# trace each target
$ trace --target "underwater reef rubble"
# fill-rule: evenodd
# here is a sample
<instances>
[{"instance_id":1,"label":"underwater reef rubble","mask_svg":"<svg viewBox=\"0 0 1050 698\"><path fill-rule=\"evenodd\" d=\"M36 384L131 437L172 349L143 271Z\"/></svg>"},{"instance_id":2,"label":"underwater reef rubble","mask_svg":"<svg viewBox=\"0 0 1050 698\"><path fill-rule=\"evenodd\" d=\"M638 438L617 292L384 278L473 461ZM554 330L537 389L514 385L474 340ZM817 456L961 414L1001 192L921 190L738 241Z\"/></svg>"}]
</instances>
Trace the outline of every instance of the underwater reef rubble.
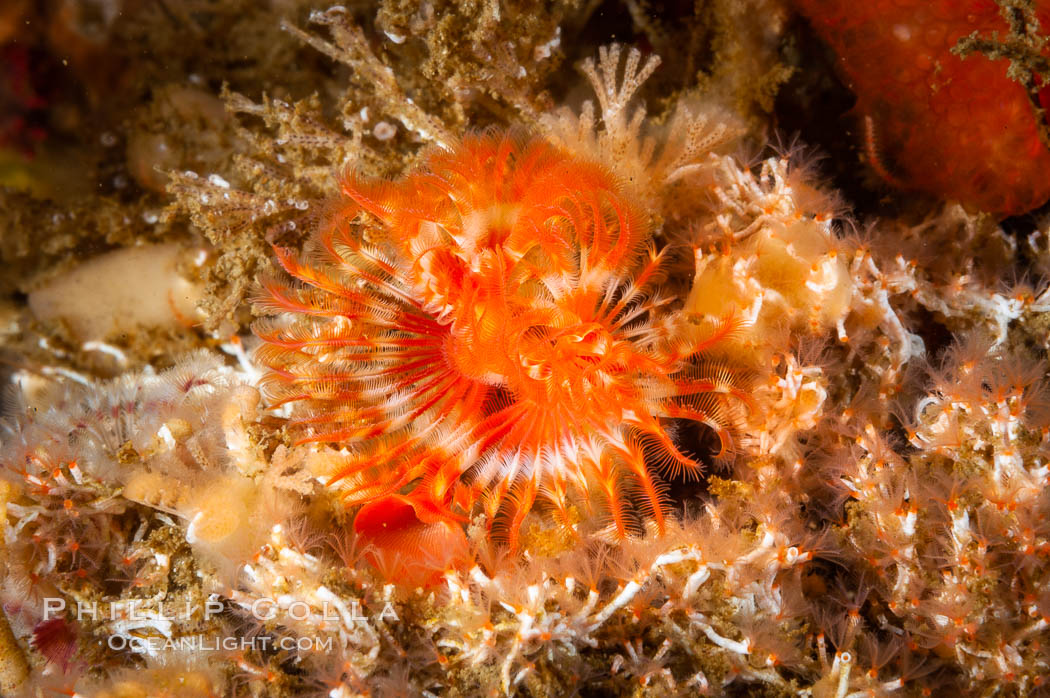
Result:
<instances>
[{"instance_id":1,"label":"underwater reef rubble","mask_svg":"<svg viewBox=\"0 0 1050 698\"><path fill-rule=\"evenodd\" d=\"M0 432L0 696L729 695L810 696L1043 695L1050 672L1050 219L1027 169L1043 159L1044 3L975 0L974 17L940 2L877 21L837 1L712 0L664 7L642 2L365 2L334 6L309 0L56 3L0 9L0 99L13 115L0 121L0 373L5 381ZM952 53L951 71L997 74L1034 152L1032 163L1016 160L1014 131L982 140L1008 164L956 149L951 163L921 157L886 104L909 99L828 28L847 26L910 65L934 50ZM936 129L942 103L915 122Z\"/></svg>"}]
</instances>

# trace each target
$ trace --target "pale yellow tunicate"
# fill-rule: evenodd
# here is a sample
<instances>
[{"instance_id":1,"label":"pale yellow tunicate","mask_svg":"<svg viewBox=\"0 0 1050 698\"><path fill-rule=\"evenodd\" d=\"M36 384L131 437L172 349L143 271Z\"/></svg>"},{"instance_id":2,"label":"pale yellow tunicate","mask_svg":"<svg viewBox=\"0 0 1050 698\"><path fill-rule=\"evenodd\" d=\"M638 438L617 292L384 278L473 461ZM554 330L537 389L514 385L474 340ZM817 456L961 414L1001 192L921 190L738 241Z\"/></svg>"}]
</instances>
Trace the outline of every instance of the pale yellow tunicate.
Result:
<instances>
[{"instance_id":1,"label":"pale yellow tunicate","mask_svg":"<svg viewBox=\"0 0 1050 698\"><path fill-rule=\"evenodd\" d=\"M26 658L11 629L6 617L0 611L0 695L10 695L25 682L29 674L29 668Z\"/></svg>"},{"instance_id":2,"label":"pale yellow tunicate","mask_svg":"<svg viewBox=\"0 0 1050 698\"><path fill-rule=\"evenodd\" d=\"M156 472L145 470L138 470L130 475L122 493L125 498L136 503L174 513L180 513L186 507L187 487L174 478L168 477Z\"/></svg>"},{"instance_id":3,"label":"pale yellow tunicate","mask_svg":"<svg viewBox=\"0 0 1050 698\"><path fill-rule=\"evenodd\" d=\"M743 321L741 329L726 346L732 345L735 351L754 352L756 360L779 348L768 344L788 330L819 334L837 326L850 310L853 287L845 257L838 249L839 244L827 226L810 219L803 218L787 225L763 228L731 246L727 252L713 251L698 255L694 284L685 306L687 311L710 317L732 316Z\"/></svg>"},{"instance_id":4,"label":"pale yellow tunicate","mask_svg":"<svg viewBox=\"0 0 1050 698\"><path fill-rule=\"evenodd\" d=\"M187 533L187 539L191 544L200 543L208 544L221 542L236 533L247 524L251 516L251 508L255 501L255 489L251 482L237 477L226 477L199 492L192 506L194 512Z\"/></svg>"},{"instance_id":5,"label":"pale yellow tunicate","mask_svg":"<svg viewBox=\"0 0 1050 698\"><path fill-rule=\"evenodd\" d=\"M141 245L112 251L90 259L68 271L45 281L29 294L29 306L35 317L44 321L64 320L79 341L104 341L141 328L171 328L197 321L199 317L196 306L203 296L202 286L196 281L187 278L179 272L179 261L188 255L204 258L179 244Z\"/></svg>"}]
</instances>

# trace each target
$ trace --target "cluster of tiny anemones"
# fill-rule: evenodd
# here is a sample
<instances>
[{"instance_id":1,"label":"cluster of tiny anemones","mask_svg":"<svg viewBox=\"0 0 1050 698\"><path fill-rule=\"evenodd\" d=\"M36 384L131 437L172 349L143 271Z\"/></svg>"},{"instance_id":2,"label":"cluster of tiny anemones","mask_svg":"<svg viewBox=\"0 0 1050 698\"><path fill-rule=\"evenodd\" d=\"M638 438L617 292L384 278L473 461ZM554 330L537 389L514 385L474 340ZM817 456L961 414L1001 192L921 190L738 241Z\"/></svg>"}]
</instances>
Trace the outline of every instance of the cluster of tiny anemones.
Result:
<instances>
[{"instance_id":1,"label":"cluster of tiny anemones","mask_svg":"<svg viewBox=\"0 0 1050 698\"><path fill-rule=\"evenodd\" d=\"M74 682L83 666L72 667L80 636L103 631L122 638L171 639L200 628L198 617L187 617L182 626L165 615L164 604L193 603L203 587L225 589L238 575L243 564L268 541L271 528L294 512L294 505L276 481L284 474L279 468L263 471L261 452L247 431L255 418L259 394L209 354L198 352L163 373L128 374L110 382L48 388L33 396L21 417L8 424L0 457L0 499L5 517L4 578L0 596L19 627L31 630L34 649ZM177 591L168 587L171 571L190 550L199 557L202 573L193 585L181 584ZM124 595L136 598L140 618L127 618ZM175 529L184 549L161 544ZM70 610L88 602L94 610L88 618Z\"/></svg>"}]
</instances>

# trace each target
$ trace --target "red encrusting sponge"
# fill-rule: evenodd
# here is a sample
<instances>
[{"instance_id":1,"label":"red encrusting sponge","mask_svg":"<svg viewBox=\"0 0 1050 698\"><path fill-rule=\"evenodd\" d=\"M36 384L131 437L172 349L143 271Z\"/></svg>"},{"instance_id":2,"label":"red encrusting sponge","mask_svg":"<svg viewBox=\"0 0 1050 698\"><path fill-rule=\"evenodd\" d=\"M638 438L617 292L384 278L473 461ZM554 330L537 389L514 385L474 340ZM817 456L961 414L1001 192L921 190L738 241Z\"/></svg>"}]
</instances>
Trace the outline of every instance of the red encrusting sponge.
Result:
<instances>
[{"instance_id":1,"label":"red encrusting sponge","mask_svg":"<svg viewBox=\"0 0 1050 698\"><path fill-rule=\"evenodd\" d=\"M1050 151L1040 135L1040 117L1025 86L1007 75L1011 61L974 51L964 58L952 51L961 39L971 37L1006 42L1012 28L995 0L870 0L858 3L839 0L797 0L793 2L837 55L840 71L857 97L855 111L862 120L865 142L873 169L895 186L961 202L1007 216L1028 211L1050 199ZM1026 26L1027 34L1045 35L1050 28L1050 0L1036 0ZM1037 97L1044 106L1050 99L1049 87ZM1036 85L1042 84L1039 75L1030 75ZM1044 56L1050 55L1049 47L1041 49Z\"/></svg>"}]
</instances>

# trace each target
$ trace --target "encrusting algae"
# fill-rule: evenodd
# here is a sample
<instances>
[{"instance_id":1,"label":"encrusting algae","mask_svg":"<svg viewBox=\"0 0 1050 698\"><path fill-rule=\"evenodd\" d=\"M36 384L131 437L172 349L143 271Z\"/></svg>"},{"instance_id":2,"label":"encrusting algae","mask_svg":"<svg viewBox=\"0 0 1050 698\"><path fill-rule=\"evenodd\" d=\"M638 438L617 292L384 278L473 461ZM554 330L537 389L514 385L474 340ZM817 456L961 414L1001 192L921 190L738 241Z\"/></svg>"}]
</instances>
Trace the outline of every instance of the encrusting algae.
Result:
<instances>
[{"instance_id":1,"label":"encrusting algae","mask_svg":"<svg viewBox=\"0 0 1050 698\"><path fill-rule=\"evenodd\" d=\"M159 14L115 0L88 10L0 10L0 50L22 55L8 40L18 22L41 22L35 50L51 57L66 35L78 75L87 54L119 61L124 43L158 37L152 49L179 68L166 78L151 59L121 68L120 99L108 103L91 81L80 105L47 93L72 119L111 124L96 145L59 145L71 127L53 118L39 138L18 121L0 121L0 155L40 140L40 157L82 157L108 185L67 192L41 167L1 175L5 200L28 202L1 222L0 258L22 260L0 305L0 358L13 378L0 439L0 695L155 696L562 695L1042 695L1050 668L1050 395L1047 326L1050 234L1044 210L1005 220L995 216L1040 204L1007 167L986 196L975 193L973 171L999 165L954 161L925 192L936 197L958 173L962 204L907 193L926 168L880 110L893 92L874 94L849 46L828 37L844 63L824 66L799 44L854 11L838 2L716 1L654 11L641 3L443 4L196 3ZM922 46L952 45L980 70L1041 79L1042 3L980 1L982 27L999 11L1013 33L1002 40L958 36L948 2L891 30L927 32L892 58L913 63ZM802 139L834 140L829 161L766 143L800 103L815 115ZM815 97L841 74L856 78L856 138ZM13 61L0 78L18 114L31 116L45 78ZM199 38L199 50L170 41L173 22ZM22 231L38 221L42 247L29 251ZM83 237L70 236L68 220L85 220Z\"/></svg>"}]
</instances>

